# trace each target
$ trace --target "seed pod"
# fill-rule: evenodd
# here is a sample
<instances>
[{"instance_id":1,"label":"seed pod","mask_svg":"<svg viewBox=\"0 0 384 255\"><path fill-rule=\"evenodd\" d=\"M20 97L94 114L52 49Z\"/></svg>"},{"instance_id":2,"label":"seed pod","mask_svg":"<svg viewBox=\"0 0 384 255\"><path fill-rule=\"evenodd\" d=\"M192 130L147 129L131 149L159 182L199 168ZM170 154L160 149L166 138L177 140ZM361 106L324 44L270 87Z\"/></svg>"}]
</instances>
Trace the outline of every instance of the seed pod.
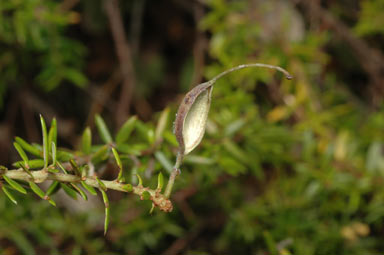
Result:
<instances>
[{"instance_id":1,"label":"seed pod","mask_svg":"<svg viewBox=\"0 0 384 255\"><path fill-rule=\"evenodd\" d=\"M175 167L176 170L181 163L183 157L193 150L201 141L205 132L206 124L210 107L211 97L213 86L217 80L227 74L240 69L251 67L260 67L278 70L278 71L283 72L287 79L292 79L292 76L287 71L280 67L266 64L255 63L253 64L248 64L236 66L221 73L209 81L198 85L187 93L179 107L174 125L174 133L179 144L179 149Z\"/></svg>"},{"instance_id":2,"label":"seed pod","mask_svg":"<svg viewBox=\"0 0 384 255\"><path fill-rule=\"evenodd\" d=\"M203 83L197 86L189 92L187 93L179 107L174 125L174 132L179 145L179 155L182 157L190 152L199 144L202 139L204 134L210 106L212 89L213 82L209 81L210 82Z\"/></svg>"}]
</instances>

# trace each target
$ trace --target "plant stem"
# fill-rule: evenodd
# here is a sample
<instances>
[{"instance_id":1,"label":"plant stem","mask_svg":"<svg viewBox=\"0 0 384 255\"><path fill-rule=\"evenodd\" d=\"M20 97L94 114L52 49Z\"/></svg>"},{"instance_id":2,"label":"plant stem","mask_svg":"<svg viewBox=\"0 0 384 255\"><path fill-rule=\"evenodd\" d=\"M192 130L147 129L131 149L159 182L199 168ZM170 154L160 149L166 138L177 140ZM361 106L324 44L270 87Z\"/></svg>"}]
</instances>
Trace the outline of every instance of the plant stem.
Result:
<instances>
[{"instance_id":1,"label":"plant stem","mask_svg":"<svg viewBox=\"0 0 384 255\"><path fill-rule=\"evenodd\" d=\"M61 173L55 173L49 172L45 169L35 171L31 171L32 176L31 176L21 168L19 169L9 170L2 174L12 179L24 181L32 181L36 183L40 183L49 180L53 180L61 182L78 183L83 181L87 184L96 188L100 188L100 185L96 179L92 177L82 177L74 175ZM123 192L132 192L140 196L146 191L150 193L151 197L150 198L155 205L159 207L159 209L166 212L170 212L173 208L171 201L164 195L159 193L159 191L150 189L141 185L137 186L130 186L130 184L126 184L115 181L100 180L104 184L106 188Z\"/></svg>"},{"instance_id":2,"label":"plant stem","mask_svg":"<svg viewBox=\"0 0 384 255\"><path fill-rule=\"evenodd\" d=\"M293 77L289 72L282 68L281 67L267 64L257 63L253 63L251 64L245 64L234 67L223 72L219 74L209 81L210 82L213 84L219 79L225 75L234 71L239 70L244 68L255 67L261 67L265 68L274 69L281 72L285 75L286 79L291 80Z\"/></svg>"},{"instance_id":3,"label":"plant stem","mask_svg":"<svg viewBox=\"0 0 384 255\"><path fill-rule=\"evenodd\" d=\"M177 155L176 162L172 172L170 176L164 193L165 198L169 199L174 183L176 178L180 173L180 166L182 162L183 156L180 152Z\"/></svg>"}]
</instances>

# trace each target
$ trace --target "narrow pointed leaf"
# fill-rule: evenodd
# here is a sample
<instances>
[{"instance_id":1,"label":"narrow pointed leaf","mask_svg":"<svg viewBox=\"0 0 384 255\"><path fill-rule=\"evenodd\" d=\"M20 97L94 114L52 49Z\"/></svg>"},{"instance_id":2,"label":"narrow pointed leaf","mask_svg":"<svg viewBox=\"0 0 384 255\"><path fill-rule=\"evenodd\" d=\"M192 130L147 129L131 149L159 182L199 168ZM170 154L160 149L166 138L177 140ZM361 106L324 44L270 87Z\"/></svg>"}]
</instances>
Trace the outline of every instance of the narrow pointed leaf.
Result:
<instances>
[{"instance_id":1,"label":"narrow pointed leaf","mask_svg":"<svg viewBox=\"0 0 384 255\"><path fill-rule=\"evenodd\" d=\"M168 159L164 153L160 151L156 151L155 154L155 156L159 163L170 173L172 172L173 168L171 161Z\"/></svg>"},{"instance_id":2,"label":"narrow pointed leaf","mask_svg":"<svg viewBox=\"0 0 384 255\"><path fill-rule=\"evenodd\" d=\"M170 111L170 110L169 106L162 111L162 112L158 121L155 132L155 143L159 143L162 139L163 133L167 125L168 120Z\"/></svg>"},{"instance_id":3,"label":"narrow pointed leaf","mask_svg":"<svg viewBox=\"0 0 384 255\"><path fill-rule=\"evenodd\" d=\"M26 154L22 148L18 143L14 142L14 146L17 151L22 159L23 159L25 166L27 166L28 168L29 164L29 160Z\"/></svg>"},{"instance_id":4,"label":"narrow pointed leaf","mask_svg":"<svg viewBox=\"0 0 384 255\"><path fill-rule=\"evenodd\" d=\"M112 148L112 151L115 158L117 164L120 169L122 169L122 165L120 157L118 153L115 148Z\"/></svg>"},{"instance_id":5,"label":"narrow pointed leaf","mask_svg":"<svg viewBox=\"0 0 384 255\"><path fill-rule=\"evenodd\" d=\"M99 185L100 189L101 189L105 191L107 190L107 189L104 183L96 176L95 177Z\"/></svg>"},{"instance_id":6,"label":"narrow pointed leaf","mask_svg":"<svg viewBox=\"0 0 384 255\"><path fill-rule=\"evenodd\" d=\"M103 200L105 207L105 216L104 231L104 235L106 235L108 229L109 223L109 215L110 211L109 206L109 201L108 197L106 193L103 189L99 189L102 194Z\"/></svg>"},{"instance_id":7,"label":"narrow pointed leaf","mask_svg":"<svg viewBox=\"0 0 384 255\"><path fill-rule=\"evenodd\" d=\"M142 138L146 139L149 144L153 144L155 136L154 133L155 135L153 128L147 125L141 121L140 122L139 120L135 122L135 127L137 131L138 136Z\"/></svg>"},{"instance_id":8,"label":"narrow pointed leaf","mask_svg":"<svg viewBox=\"0 0 384 255\"><path fill-rule=\"evenodd\" d=\"M95 118L96 125L98 129L99 133L100 136L103 141L103 142L107 143L111 143L112 141L112 137L104 121L101 117L100 115L96 115Z\"/></svg>"},{"instance_id":9,"label":"narrow pointed leaf","mask_svg":"<svg viewBox=\"0 0 384 255\"><path fill-rule=\"evenodd\" d=\"M138 179L138 183L139 181L138 186L143 186L143 182L142 179L139 174L136 174L136 175Z\"/></svg>"},{"instance_id":10,"label":"narrow pointed leaf","mask_svg":"<svg viewBox=\"0 0 384 255\"><path fill-rule=\"evenodd\" d=\"M117 144L121 144L127 141L129 138L135 126L135 122L136 122L137 118L136 116L132 116L125 122L118 132L116 136L116 142Z\"/></svg>"},{"instance_id":11,"label":"narrow pointed leaf","mask_svg":"<svg viewBox=\"0 0 384 255\"><path fill-rule=\"evenodd\" d=\"M48 137L46 123L42 115L40 115L40 119L42 131L43 145L43 152L44 164L44 168L46 168L48 166L49 158L48 139Z\"/></svg>"},{"instance_id":12,"label":"narrow pointed leaf","mask_svg":"<svg viewBox=\"0 0 384 255\"><path fill-rule=\"evenodd\" d=\"M68 174L67 170L66 170L60 162L57 162L58 167L66 174Z\"/></svg>"},{"instance_id":13,"label":"narrow pointed leaf","mask_svg":"<svg viewBox=\"0 0 384 255\"><path fill-rule=\"evenodd\" d=\"M48 188L46 192L46 196L50 196L56 192L57 190L58 192L59 186L60 183L57 181L53 181L49 187Z\"/></svg>"},{"instance_id":14,"label":"narrow pointed leaf","mask_svg":"<svg viewBox=\"0 0 384 255\"><path fill-rule=\"evenodd\" d=\"M51 152L52 150L52 142L56 144L57 144L57 123L56 118L53 118L51 124L51 126L49 130L48 137L48 151Z\"/></svg>"},{"instance_id":15,"label":"narrow pointed leaf","mask_svg":"<svg viewBox=\"0 0 384 255\"><path fill-rule=\"evenodd\" d=\"M17 205L17 201L16 200L13 196L4 185L2 185L2 189L3 191L6 195L13 203Z\"/></svg>"},{"instance_id":16,"label":"narrow pointed leaf","mask_svg":"<svg viewBox=\"0 0 384 255\"><path fill-rule=\"evenodd\" d=\"M91 153L92 137L91 129L88 126L84 131L82 136L81 147L82 152L86 155L89 155Z\"/></svg>"},{"instance_id":17,"label":"narrow pointed leaf","mask_svg":"<svg viewBox=\"0 0 384 255\"><path fill-rule=\"evenodd\" d=\"M39 196L40 198L44 199L45 197L45 192L44 194L43 190L41 190L39 186L33 182L32 183L30 180L29 185L33 192Z\"/></svg>"},{"instance_id":18,"label":"narrow pointed leaf","mask_svg":"<svg viewBox=\"0 0 384 255\"><path fill-rule=\"evenodd\" d=\"M95 164L101 163L107 159L108 159L109 154L108 152L109 148L108 145L105 145L101 147L93 154L92 158L92 162Z\"/></svg>"},{"instance_id":19,"label":"narrow pointed leaf","mask_svg":"<svg viewBox=\"0 0 384 255\"><path fill-rule=\"evenodd\" d=\"M82 186L91 194L93 195L97 195L97 193L95 189L93 189L95 188L87 184L83 181L81 181Z\"/></svg>"},{"instance_id":20,"label":"narrow pointed leaf","mask_svg":"<svg viewBox=\"0 0 384 255\"><path fill-rule=\"evenodd\" d=\"M27 192L20 184L6 176L7 175L3 175L4 180L12 187L16 190L23 194L26 194Z\"/></svg>"},{"instance_id":21,"label":"narrow pointed leaf","mask_svg":"<svg viewBox=\"0 0 384 255\"><path fill-rule=\"evenodd\" d=\"M84 191L75 184L71 183L71 186L80 194L82 198L86 201L88 200L88 198Z\"/></svg>"},{"instance_id":22,"label":"narrow pointed leaf","mask_svg":"<svg viewBox=\"0 0 384 255\"><path fill-rule=\"evenodd\" d=\"M150 210L149 213L150 214L152 214L155 208L155 204L153 202Z\"/></svg>"},{"instance_id":23,"label":"narrow pointed leaf","mask_svg":"<svg viewBox=\"0 0 384 255\"><path fill-rule=\"evenodd\" d=\"M162 187L163 189L164 182L164 178L162 172L159 172L158 177L158 182L157 189L161 191Z\"/></svg>"},{"instance_id":24,"label":"narrow pointed leaf","mask_svg":"<svg viewBox=\"0 0 384 255\"><path fill-rule=\"evenodd\" d=\"M66 194L75 200L77 200L77 193L73 188L68 185L64 183L60 183L61 188L64 190Z\"/></svg>"},{"instance_id":25,"label":"narrow pointed leaf","mask_svg":"<svg viewBox=\"0 0 384 255\"><path fill-rule=\"evenodd\" d=\"M56 204L54 200L52 200L49 196L47 199L50 204L56 207Z\"/></svg>"},{"instance_id":26,"label":"narrow pointed leaf","mask_svg":"<svg viewBox=\"0 0 384 255\"><path fill-rule=\"evenodd\" d=\"M22 163L21 162L20 167L26 172L27 172L28 175L33 179L34 179L34 177L29 169Z\"/></svg>"},{"instance_id":27,"label":"narrow pointed leaf","mask_svg":"<svg viewBox=\"0 0 384 255\"><path fill-rule=\"evenodd\" d=\"M31 145L21 138L19 137L15 137L15 141L27 152L31 153L33 155L40 157L42 156L41 151L37 148Z\"/></svg>"},{"instance_id":28,"label":"narrow pointed leaf","mask_svg":"<svg viewBox=\"0 0 384 255\"><path fill-rule=\"evenodd\" d=\"M40 159L33 159L28 161L28 165L30 169L42 168L44 165L44 160ZM18 167L19 167L19 168L23 166L25 167L25 165L24 161L18 161L14 163L13 162L13 166Z\"/></svg>"},{"instance_id":29,"label":"narrow pointed leaf","mask_svg":"<svg viewBox=\"0 0 384 255\"><path fill-rule=\"evenodd\" d=\"M48 167L48 172L52 173L56 173L60 172L60 170L56 168L54 168Z\"/></svg>"},{"instance_id":30,"label":"narrow pointed leaf","mask_svg":"<svg viewBox=\"0 0 384 255\"><path fill-rule=\"evenodd\" d=\"M69 161L71 165L73 170L76 174L77 176L81 176L82 175L81 170L78 166L76 162L72 159Z\"/></svg>"},{"instance_id":31,"label":"narrow pointed leaf","mask_svg":"<svg viewBox=\"0 0 384 255\"><path fill-rule=\"evenodd\" d=\"M52 161L52 165L54 165L55 167L56 163L56 159L57 161L56 156L57 151L56 147L55 142L52 141L51 144L51 151Z\"/></svg>"},{"instance_id":32,"label":"narrow pointed leaf","mask_svg":"<svg viewBox=\"0 0 384 255\"><path fill-rule=\"evenodd\" d=\"M56 156L58 161L62 161L63 162L68 161L73 158L74 158L74 156L71 152L63 150L57 150L57 156Z\"/></svg>"},{"instance_id":33,"label":"narrow pointed leaf","mask_svg":"<svg viewBox=\"0 0 384 255\"><path fill-rule=\"evenodd\" d=\"M119 168L118 181L122 181L123 175L123 168L121 160L119 155L115 148L112 148L112 151L115 158L117 164Z\"/></svg>"},{"instance_id":34,"label":"narrow pointed leaf","mask_svg":"<svg viewBox=\"0 0 384 255\"><path fill-rule=\"evenodd\" d=\"M105 207L105 215L104 230L104 237L106 234L108 229L109 223L110 213L110 209L109 207Z\"/></svg>"},{"instance_id":35,"label":"narrow pointed leaf","mask_svg":"<svg viewBox=\"0 0 384 255\"><path fill-rule=\"evenodd\" d=\"M88 176L90 170L90 166L87 164L80 166L81 177L85 177Z\"/></svg>"}]
</instances>

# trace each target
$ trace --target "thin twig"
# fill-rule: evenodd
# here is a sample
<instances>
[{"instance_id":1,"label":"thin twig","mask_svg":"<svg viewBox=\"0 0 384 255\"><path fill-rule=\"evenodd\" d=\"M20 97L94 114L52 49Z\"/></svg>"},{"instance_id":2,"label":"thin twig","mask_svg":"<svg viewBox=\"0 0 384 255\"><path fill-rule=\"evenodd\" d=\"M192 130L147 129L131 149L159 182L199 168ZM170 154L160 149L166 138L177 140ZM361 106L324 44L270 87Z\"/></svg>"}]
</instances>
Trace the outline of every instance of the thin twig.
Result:
<instances>
[{"instance_id":1,"label":"thin twig","mask_svg":"<svg viewBox=\"0 0 384 255\"><path fill-rule=\"evenodd\" d=\"M113 108L109 105L112 104L109 102L112 94L115 90L117 86L121 81L122 79L120 71L115 71L109 78L101 87L101 88L94 86L91 87L91 90L88 91L90 94L92 98L92 103L89 111L88 116L86 123L87 126L92 126L94 122L94 117L97 113L101 113L103 109L107 106L109 107L107 108Z\"/></svg>"},{"instance_id":2,"label":"thin twig","mask_svg":"<svg viewBox=\"0 0 384 255\"><path fill-rule=\"evenodd\" d=\"M195 2L194 5L194 19L196 24L195 41L193 50L194 66L192 81L190 87L191 88L197 84L201 83L202 78L203 74L203 69L205 61L206 38L205 37L204 32L199 29L198 24L203 17L204 15L204 7L199 3Z\"/></svg>"},{"instance_id":3,"label":"thin twig","mask_svg":"<svg viewBox=\"0 0 384 255\"><path fill-rule=\"evenodd\" d=\"M183 158L184 154L183 156L180 152L177 155L176 162L174 167L171 173L165 190L164 195L167 198L169 198L173 188L174 183L176 178L180 173L180 166L182 162Z\"/></svg>"},{"instance_id":4,"label":"thin twig","mask_svg":"<svg viewBox=\"0 0 384 255\"><path fill-rule=\"evenodd\" d=\"M116 53L118 57L123 78L123 85L118 104L116 114L116 122L119 127L126 119L129 112L130 107L134 89L135 85L135 76L130 46L126 38L125 33L124 27L121 15L118 4L118 0L104 0L106 12L109 20L110 28L112 35L114 40Z\"/></svg>"},{"instance_id":5,"label":"thin twig","mask_svg":"<svg viewBox=\"0 0 384 255\"><path fill-rule=\"evenodd\" d=\"M132 54L134 58L136 58L138 54L140 46L141 32L143 16L144 11L145 7L145 0L134 0L132 4L131 17L130 35L131 43Z\"/></svg>"},{"instance_id":6,"label":"thin twig","mask_svg":"<svg viewBox=\"0 0 384 255\"><path fill-rule=\"evenodd\" d=\"M267 64L257 63L253 63L251 64L245 64L234 67L223 72L219 74L210 80L209 82L213 84L219 79L227 74L232 72L238 70L251 67L260 67L272 69L282 72L285 75L286 79L290 80L294 77L290 74L284 69L278 66L271 65Z\"/></svg>"}]
</instances>

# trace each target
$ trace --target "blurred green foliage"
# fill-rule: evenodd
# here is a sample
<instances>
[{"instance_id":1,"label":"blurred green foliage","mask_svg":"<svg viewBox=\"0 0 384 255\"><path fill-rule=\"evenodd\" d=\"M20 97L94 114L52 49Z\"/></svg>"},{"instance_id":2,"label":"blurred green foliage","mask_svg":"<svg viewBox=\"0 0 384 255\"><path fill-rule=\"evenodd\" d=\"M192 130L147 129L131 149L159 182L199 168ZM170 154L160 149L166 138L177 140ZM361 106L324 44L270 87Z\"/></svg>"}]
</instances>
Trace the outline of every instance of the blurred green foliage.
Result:
<instances>
[{"instance_id":1,"label":"blurred green foliage","mask_svg":"<svg viewBox=\"0 0 384 255\"><path fill-rule=\"evenodd\" d=\"M384 8L384 1L376 0L378 1L362 1L362 8L359 20L355 28L355 30L358 34L362 36L380 34L384 34L384 15L382 11Z\"/></svg>"},{"instance_id":2,"label":"blurred green foliage","mask_svg":"<svg viewBox=\"0 0 384 255\"><path fill-rule=\"evenodd\" d=\"M149 216L150 202L137 202L138 198L118 196L111 204L110 232L103 238L103 208L81 212L52 208L45 201L37 201L15 194L17 200L24 202L17 207L0 195L0 254L38 254L43 252L53 254L160 254L181 247L175 254L240 254L351 255L378 254L383 251L384 187L384 107L373 110L350 93L344 81L327 67L333 56L326 52L326 47L335 36L328 30L306 29L303 17L289 1L239 1L206 0L208 11L200 22L200 29L210 34L209 55L215 61L204 67L204 76L209 79L226 69L241 63L265 62L286 67L294 76L294 80L286 82L280 74L264 70L242 70L218 81L213 90L213 99L206 135L201 144L192 154L187 156L175 185L174 211L168 214L157 212ZM162 142L151 155L140 153L151 148L157 138L155 124L136 120L131 135L117 146L124 166L129 171L125 177L137 183L136 172L142 175L146 184L155 188L157 172L168 173L177 144L171 132L172 121L168 120L167 127L161 136ZM61 32L68 23L68 14L58 14L52 19L37 26L37 36L45 47L35 43L33 34L19 32L35 22L21 22L20 28L10 21L18 11L28 13L28 6L40 1L8 1L12 11L10 15L1 17L9 22L0 22L0 39L7 45L20 44L23 50L17 54L26 59L36 52L44 59L51 58L60 43L64 44L59 60L71 52L77 52L70 60L82 64L84 51L83 47L56 31L57 44L43 43L52 26L59 27ZM361 1L361 12L354 27L356 35L361 36L383 33L382 16L384 9L381 0ZM3 84L17 84L21 71L11 64L12 70L0 68ZM58 78L51 77L44 64L38 64L39 75L34 78L44 84L70 77L64 74ZM12 50L2 52L2 60L15 61ZM128 155L136 155L141 164L135 164ZM66 66L69 62L63 59L56 64ZM2 11L7 11L4 1L0 6ZM176 105L172 104L171 115L175 112ZM46 89L55 87L59 82L55 82ZM34 14L23 15L24 20ZM192 68L189 61L184 68ZM44 0L54 6L56 2Z\"/></svg>"},{"instance_id":3,"label":"blurred green foliage","mask_svg":"<svg viewBox=\"0 0 384 255\"><path fill-rule=\"evenodd\" d=\"M78 13L72 12L65 12L61 10L60 5L57 1L41 0L6 0L0 2L0 43L1 47L0 56L0 76L2 77L0 81L0 107L2 107L4 94L9 87L14 86L20 86L24 84L37 84L46 91L50 91L65 81L67 81L78 86L83 87L87 84L87 79L82 71L86 49L81 43L66 34L66 29L72 24L77 23L79 18Z\"/></svg>"}]
</instances>

